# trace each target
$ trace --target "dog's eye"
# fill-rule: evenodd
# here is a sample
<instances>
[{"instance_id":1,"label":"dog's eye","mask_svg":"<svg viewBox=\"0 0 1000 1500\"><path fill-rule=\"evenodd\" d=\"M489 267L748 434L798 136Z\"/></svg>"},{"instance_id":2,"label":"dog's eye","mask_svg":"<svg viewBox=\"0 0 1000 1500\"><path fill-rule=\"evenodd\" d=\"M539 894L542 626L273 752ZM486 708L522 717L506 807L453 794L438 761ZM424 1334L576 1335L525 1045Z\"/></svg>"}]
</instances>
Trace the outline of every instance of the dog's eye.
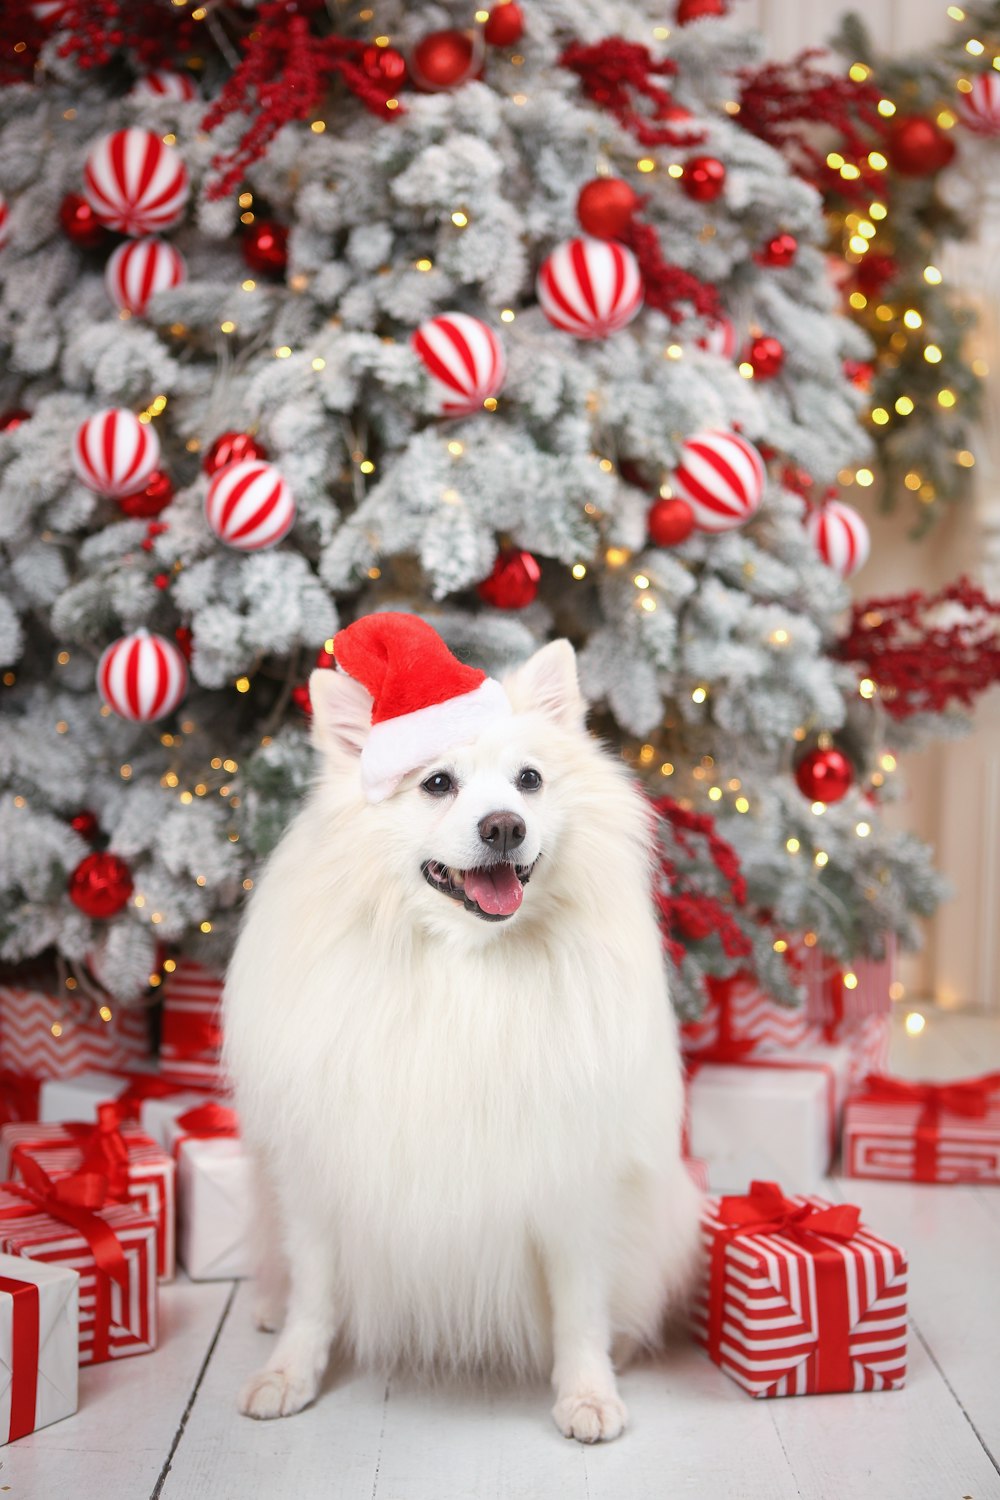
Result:
<instances>
[{"instance_id":1,"label":"dog's eye","mask_svg":"<svg viewBox=\"0 0 1000 1500\"><path fill-rule=\"evenodd\" d=\"M453 790L453 781L450 775L444 772L440 772L431 774L422 784L422 789L432 796L437 797L443 797Z\"/></svg>"},{"instance_id":2,"label":"dog's eye","mask_svg":"<svg viewBox=\"0 0 1000 1500\"><path fill-rule=\"evenodd\" d=\"M535 768L527 767L520 771L517 780L517 787L523 791L531 791L538 790L542 784L541 774Z\"/></svg>"}]
</instances>

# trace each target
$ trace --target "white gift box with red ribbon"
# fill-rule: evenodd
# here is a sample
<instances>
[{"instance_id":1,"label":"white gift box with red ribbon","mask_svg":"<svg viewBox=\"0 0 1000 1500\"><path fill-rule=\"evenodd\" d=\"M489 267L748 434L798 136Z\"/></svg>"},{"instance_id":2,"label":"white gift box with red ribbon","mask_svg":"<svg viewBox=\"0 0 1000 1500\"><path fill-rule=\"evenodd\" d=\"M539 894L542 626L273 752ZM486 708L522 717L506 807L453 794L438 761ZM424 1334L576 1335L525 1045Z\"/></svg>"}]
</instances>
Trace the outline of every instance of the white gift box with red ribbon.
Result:
<instances>
[{"instance_id":1,"label":"white gift box with red ribbon","mask_svg":"<svg viewBox=\"0 0 1000 1500\"><path fill-rule=\"evenodd\" d=\"M234 1112L214 1099L196 1099L193 1105L188 1101L150 1100L143 1105L141 1119L148 1130L160 1137L176 1159L179 1215L178 1250L180 1260L189 1277L196 1281L247 1277L253 1272L252 1253L253 1197L252 1166L238 1135L238 1122Z\"/></svg>"},{"instance_id":2,"label":"white gift box with red ribbon","mask_svg":"<svg viewBox=\"0 0 1000 1500\"><path fill-rule=\"evenodd\" d=\"M68 1268L0 1253L0 1444L6 1443L75 1413L78 1399L79 1274Z\"/></svg>"}]
</instances>

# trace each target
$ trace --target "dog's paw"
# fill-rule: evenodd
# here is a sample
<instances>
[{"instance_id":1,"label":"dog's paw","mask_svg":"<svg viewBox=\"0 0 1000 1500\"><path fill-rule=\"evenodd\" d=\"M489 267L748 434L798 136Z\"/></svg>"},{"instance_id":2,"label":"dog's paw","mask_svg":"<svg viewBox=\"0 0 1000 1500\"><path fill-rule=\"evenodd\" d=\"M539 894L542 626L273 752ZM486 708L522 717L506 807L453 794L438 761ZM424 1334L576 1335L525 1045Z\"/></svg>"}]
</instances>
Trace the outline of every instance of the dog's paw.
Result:
<instances>
[{"instance_id":1,"label":"dog's paw","mask_svg":"<svg viewBox=\"0 0 1000 1500\"><path fill-rule=\"evenodd\" d=\"M252 1320L255 1328L263 1332L277 1332L282 1328L284 1321L284 1307L283 1298L262 1293L255 1297L252 1307Z\"/></svg>"},{"instance_id":2,"label":"dog's paw","mask_svg":"<svg viewBox=\"0 0 1000 1500\"><path fill-rule=\"evenodd\" d=\"M263 1420L292 1415L310 1404L317 1394L318 1381L313 1375L304 1375L294 1370L264 1367L253 1375L244 1385L238 1397L238 1409L244 1415Z\"/></svg>"},{"instance_id":3,"label":"dog's paw","mask_svg":"<svg viewBox=\"0 0 1000 1500\"><path fill-rule=\"evenodd\" d=\"M593 1390L580 1390L561 1397L552 1409L552 1416L557 1426L565 1437L588 1443L614 1440L621 1434L627 1422L627 1410L615 1391L601 1393Z\"/></svg>"}]
</instances>

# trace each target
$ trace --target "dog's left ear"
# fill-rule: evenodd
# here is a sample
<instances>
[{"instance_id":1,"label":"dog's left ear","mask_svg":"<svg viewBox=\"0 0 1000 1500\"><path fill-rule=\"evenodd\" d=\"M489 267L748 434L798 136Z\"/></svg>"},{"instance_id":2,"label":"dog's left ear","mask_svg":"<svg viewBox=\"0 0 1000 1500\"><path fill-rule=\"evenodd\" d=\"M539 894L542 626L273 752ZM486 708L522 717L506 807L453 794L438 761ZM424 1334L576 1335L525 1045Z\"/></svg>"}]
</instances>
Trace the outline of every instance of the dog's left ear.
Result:
<instances>
[{"instance_id":1,"label":"dog's left ear","mask_svg":"<svg viewBox=\"0 0 1000 1500\"><path fill-rule=\"evenodd\" d=\"M539 711L565 728L583 728L586 708L578 683L575 652L568 640L559 639L541 648L521 667L505 680L504 687L515 711Z\"/></svg>"},{"instance_id":2,"label":"dog's left ear","mask_svg":"<svg viewBox=\"0 0 1000 1500\"><path fill-rule=\"evenodd\" d=\"M370 733L373 699L365 688L344 672L326 669L315 669L310 676L309 689L312 708L312 740L318 748L356 761Z\"/></svg>"}]
</instances>

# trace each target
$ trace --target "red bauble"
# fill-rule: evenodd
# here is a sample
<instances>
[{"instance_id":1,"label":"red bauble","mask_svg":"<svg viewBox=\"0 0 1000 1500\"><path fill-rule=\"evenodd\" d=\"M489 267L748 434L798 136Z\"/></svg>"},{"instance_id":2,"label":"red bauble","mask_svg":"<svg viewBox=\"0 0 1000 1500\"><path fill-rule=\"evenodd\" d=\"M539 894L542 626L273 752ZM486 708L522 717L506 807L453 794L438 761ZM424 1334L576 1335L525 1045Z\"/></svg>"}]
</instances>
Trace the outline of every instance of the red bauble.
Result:
<instances>
[{"instance_id":1,"label":"red bauble","mask_svg":"<svg viewBox=\"0 0 1000 1500\"><path fill-rule=\"evenodd\" d=\"M151 518L157 516L174 499L174 487L172 481L164 471L157 469L152 474L143 489L119 498L118 504L123 513L130 518Z\"/></svg>"},{"instance_id":2,"label":"red bauble","mask_svg":"<svg viewBox=\"0 0 1000 1500\"><path fill-rule=\"evenodd\" d=\"M31 414L28 410L21 408L10 408L0 412L0 433L14 431L24 422L30 419Z\"/></svg>"},{"instance_id":3,"label":"red bauble","mask_svg":"<svg viewBox=\"0 0 1000 1500\"><path fill-rule=\"evenodd\" d=\"M375 82L397 88L406 80L406 62L401 53L390 47L379 47L373 45L365 48L362 57L362 66L367 76Z\"/></svg>"},{"instance_id":4,"label":"red bauble","mask_svg":"<svg viewBox=\"0 0 1000 1500\"><path fill-rule=\"evenodd\" d=\"M83 838L90 843L94 843L99 833L99 823L96 815L93 811L84 809L80 811L70 819L70 826Z\"/></svg>"},{"instance_id":5,"label":"red bauble","mask_svg":"<svg viewBox=\"0 0 1000 1500\"><path fill-rule=\"evenodd\" d=\"M851 762L842 751L832 747L827 749L817 748L803 756L795 768L795 780L800 790L810 801L828 804L837 802L843 798L853 784L854 774Z\"/></svg>"},{"instance_id":6,"label":"red bauble","mask_svg":"<svg viewBox=\"0 0 1000 1500\"><path fill-rule=\"evenodd\" d=\"M265 446L248 433L239 431L226 431L219 435L210 446L202 461L202 469L206 474L213 475L229 464L251 459L267 460L268 454Z\"/></svg>"},{"instance_id":7,"label":"red bauble","mask_svg":"<svg viewBox=\"0 0 1000 1500\"><path fill-rule=\"evenodd\" d=\"M521 609L531 604L537 596L541 573L538 562L530 552L514 549L500 552L490 576L479 584L477 591L482 600L500 609Z\"/></svg>"},{"instance_id":8,"label":"red bauble","mask_svg":"<svg viewBox=\"0 0 1000 1500\"><path fill-rule=\"evenodd\" d=\"M67 238L80 249L98 249L108 243L110 233L99 221L91 204L81 195L71 192L63 198L59 211L60 225Z\"/></svg>"},{"instance_id":9,"label":"red bauble","mask_svg":"<svg viewBox=\"0 0 1000 1500\"><path fill-rule=\"evenodd\" d=\"M416 87L425 92L446 91L460 86L482 73L482 58L472 35L458 29L447 29L430 33L415 45L410 55L409 70Z\"/></svg>"},{"instance_id":10,"label":"red bauble","mask_svg":"<svg viewBox=\"0 0 1000 1500\"><path fill-rule=\"evenodd\" d=\"M918 116L897 117L889 128L887 150L891 166L902 175L919 177L932 175L949 165L956 152L955 142L932 121Z\"/></svg>"},{"instance_id":11,"label":"red bauble","mask_svg":"<svg viewBox=\"0 0 1000 1500\"><path fill-rule=\"evenodd\" d=\"M869 299L881 296L885 289L899 274L899 264L892 256L878 253L868 253L854 270L854 279L856 287Z\"/></svg>"},{"instance_id":12,"label":"red bauble","mask_svg":"<svg viewBox=\"0 0 1000 1500\"><path fill-rule=\"evenodd\" d=\"M685 164L681 181L684 190L690 198L700 202L707 202L716 200L724 189L726 177L726 169L723 163L716 158L709 156L699 156L691 159Z\"/></svg>"},{"instance_id":13,"label":"red bauble","mask_svg":"<svg viewBox=\"0 0 1000 1500\"><path fill-rule=\"evenodd\" d=\"M279 277L283 275L287 267L288 257L288 228L276 221L261 219L249 227L245 233L242 244L242 252L247 265L259 274Z\"/></svg>"},{"instance_id":14,"label":"red bauble","mask_svg":"<svg viewBox=\"0 0 1000 1500\"><path fill-rule=\"evenodd\" d=\"M684 541L695 528L695 519L692 509L688 502L678 497L657 499L650 508L647 519L647 526L650 539L658 547L671 547Z\"/></svg>"},{"instance_id":15,"label":"red bauble","mask_svg":"<svg viewBox=\"0 0 1000 1500\"><path fill-rule=\"evenodd\" d=\"M335 665L335 658L333 653L327 650L325 646L318 651L315 661L316 668L321 669L332 669Z\"/></svg>"},{"instance_id":16,"label":"red bauble","mask_svg":"<svg viewBox=\"0 0 1000 1500\"><path fill-rule=\"evenodd\" d=\"M92 853L84 857L69 877L68 893L71 900L86 916L96 919L110 918L122 910L133 892L133 880L128 865L117 855L106 851Z\"/></svg>"},{"instance_id":17,"label":"red bauble","mask_svg":"<svg viewBox=\"0 0 1000 1500\"><path fill-rule=\"evenodd\" d=\"M310 693L307 683L294 686L291 692L291 698L296 707L307 717L311 717L313 713Z\"/></svg>"},{"instance_id":18,"label":"red bauble","mask_svg":"<svg viewBox=\"0 0 1000 1500\"><path fill-rule=\"evenodd\" d=\"M792 264L797 254L798 242L795 236L787 232L781 232L770 239L762 249L755 253L754 259L759 264L774 268L783 268Z\"/></svg>"},{"instance_id":19,"label":"red bauble","mask_svg":"<svg viewBox=\"0 0 1000 1500\"><path fill-rule=\"evenodd\" d=\"M676 15L676 22L680 27L706 17L721 17L727 15L726 0L678 0Z\"/></svg>"},{"instance_id":20,"label":"red bauble","mask_svg":"<svg viewBox=\"0 0 1000 1500\"><path fill-rule=\"evenodd\" d=\"M753 339L747 351L747 362L752 366L755 378L761 380L771 379L779 374L784 364L785 354L783 346L777 338L765 335Z\"/></svg>"},{"instance_id":21,"label":"red bauble","mask_svg":"<svg viewBox=\"0 0 1000 1500\"><path fill-rule=\"evenodd\" d=\"M577 201L577 215L584 232L599 239L622 239L626 234L633 215L642 201L629 184L615 176L592 179L581 188Z\"/></svg>"},{"instance_id":22,"label":"red bauble","mask_svg":"<svg viewBox=\"0 0 1000 1500\"><path fill-rule=\"evenodd\" d=\"M861 391L867 393L871 391L875 373L874 367L870 362L847 359L843 363L843 371L848 380Z\"/></svg>"},{"instance_id":23,"label":"red bauble","mask_svg":"<svg viewBox=\"0 0 1000 1500\"><path fill-rule=\"evenodd\" d=\"M186 661L190 662L193 650L193 633L189 626L181 625L175 631L175 640Z\"/></svg>"},{"instance_id":24,"label":"red bauble","mask_svg":"<svg viewBox=\"0 0 1000 1500\"><path fill-rule=\"evenodd\" d=\"M520 40L524 32L524 17L519 5L513 0L502 0L491 8L488 19L484 27L484 39L490 46L511 47Z\"/></svg>"}]
</instances>

